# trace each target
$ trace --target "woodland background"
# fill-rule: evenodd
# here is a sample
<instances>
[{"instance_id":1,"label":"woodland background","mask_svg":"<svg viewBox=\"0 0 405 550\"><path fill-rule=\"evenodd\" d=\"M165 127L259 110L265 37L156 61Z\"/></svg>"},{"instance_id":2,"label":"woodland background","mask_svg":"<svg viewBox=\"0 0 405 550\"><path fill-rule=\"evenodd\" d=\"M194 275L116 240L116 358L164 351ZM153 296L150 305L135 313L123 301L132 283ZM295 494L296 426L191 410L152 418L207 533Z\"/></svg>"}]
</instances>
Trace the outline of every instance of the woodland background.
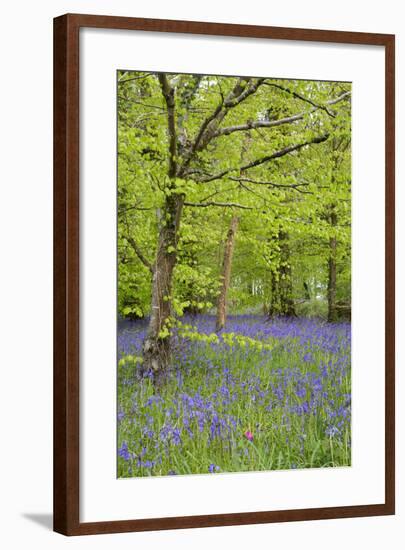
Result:
<instances>
[{"instance_id":1,"label":"woodland background","mask_svg":"<svg viewBox=\"0 0 405 550\"><path fill-rule=\"evenodd\" d=\"M118 307L120 317L135 319L150 315L148 338L144 348L145 369L165 370L170 344L168 336L173 315L194 314L216 311L216 330L224 329L227 313L262 313L270 318L280 316L319 316L331 322L350 318L351 272L350 264L351 192L351 154L350 141L351 83L276 80L264 78L157 74L122 71L118 75Z\"/></svg>"}]
</instances>

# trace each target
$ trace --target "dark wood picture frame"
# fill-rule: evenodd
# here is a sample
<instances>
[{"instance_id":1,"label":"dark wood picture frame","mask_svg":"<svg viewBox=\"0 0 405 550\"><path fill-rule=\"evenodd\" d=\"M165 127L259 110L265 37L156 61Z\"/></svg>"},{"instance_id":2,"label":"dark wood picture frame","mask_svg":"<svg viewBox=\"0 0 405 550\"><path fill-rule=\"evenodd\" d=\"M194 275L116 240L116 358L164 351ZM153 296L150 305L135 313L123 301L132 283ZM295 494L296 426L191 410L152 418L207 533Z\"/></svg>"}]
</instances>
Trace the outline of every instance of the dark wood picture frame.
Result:
<instances>
[{"instance_id":1,"label":"dark wood picture frame","mask_svg":"<svg viewBox=\"0 0 405 550\"><path fill-rule=\"evenodd\" d=\"M65 535L76 535L187 528L369 516L395 514L395 410L394 333L395 329L394 308L395 293L394 282L395 259L394 244L394 158L395 152L394 75L395 40L394 35L244 25L73 14L68 14L54 19L54 530ZM385 47L385 162L385 244L386 248L385 269L385 469L385 503L379 504L239 513L80 523L79 511L79 230L79 30L84 27L274 39L349 44L376 45Z\"/></svg>"}]
</instances>

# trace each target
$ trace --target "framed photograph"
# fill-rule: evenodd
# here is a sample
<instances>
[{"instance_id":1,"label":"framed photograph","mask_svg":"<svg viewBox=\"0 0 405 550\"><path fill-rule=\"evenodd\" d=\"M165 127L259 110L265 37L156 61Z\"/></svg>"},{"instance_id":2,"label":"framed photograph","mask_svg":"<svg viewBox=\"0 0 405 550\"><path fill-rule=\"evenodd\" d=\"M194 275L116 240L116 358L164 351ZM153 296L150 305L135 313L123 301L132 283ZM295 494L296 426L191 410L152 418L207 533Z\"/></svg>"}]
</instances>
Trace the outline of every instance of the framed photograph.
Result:
<instances>
[{"instance_id":1,"label":"framed photograph","mask_svg":"<svg viewBox=\"0 0 405 550\"><path fill-rule=\"evenodd\" d=\"M70 14L54 19L54 530L67 535L74 535L383 515L394 514L394 35Z\"/></svg>"}]
</instances>

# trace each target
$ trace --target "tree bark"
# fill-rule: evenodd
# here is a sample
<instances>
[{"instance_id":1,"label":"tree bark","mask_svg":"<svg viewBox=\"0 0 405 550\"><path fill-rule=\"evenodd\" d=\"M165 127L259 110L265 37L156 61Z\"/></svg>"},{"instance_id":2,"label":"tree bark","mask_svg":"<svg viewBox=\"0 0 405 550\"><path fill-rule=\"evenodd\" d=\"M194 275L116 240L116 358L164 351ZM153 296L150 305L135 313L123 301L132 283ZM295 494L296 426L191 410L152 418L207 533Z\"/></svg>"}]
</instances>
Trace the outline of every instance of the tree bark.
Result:
<instances>
[{"instance_id":1,"label":"tree bark","mask_svg":"<svg viewBox=\"0 0 405 550\"><path fill-rule=\"evenodd\" d=\"M272 289L271 304L269 310L269 317L282 316L296 316L295 308L293 298L292 278L291 274L290 251L288 240L288 234L281 229L278 234L279 258L279 265L277 271L272 273Z\"/></svg>"},{"instance_id":2,"label":"tree bark","mask_svg":"<svg viewBox=\"0 0 405 550\"><path fill-rule=\"evenodd\" d=\"M335 235L332 235L329 240L328 276L328 322L336 322L338 319L338 313L336 305L336 286L337 270L336 266L337 244L337 240ZM333 208L330 217L330 223L333 228L337 225L337 215Z\"/></svg>"},{"instance_id":3,"label":"tree bark","mask_svg":"<svg viewBox=\"0 0 405 550\"><path fill-rule=\"evenodd\" d=\"M222 282L217 304L216 332L222 330L225 325L227 310L227 296L230 284L233 252L234 250L235 237L239 221L238 216L233 216L231 221L226 240L223 260L222 273Z\"/></svg>"},{"instance_id":4,"label":"tree bark","mask_svg":"<svg viewBox=\"0 0 405 550\"><path fill-rule=\"evenodd\" d=\"M153 266L151 315L146 337L143 344L143 359L142 372L143 376L150 376L158 383L165 378L170 363L171 353L171 341L170 334L167 334L169 328L167 324L172 314L172 285L173 273L176 263L176 254L178 239L178 234L184 198L178 195L171 195L166 199L165 207L162 211L162 224L159 232L158 247L155 262Z\"/></svg>"}]
</instances>

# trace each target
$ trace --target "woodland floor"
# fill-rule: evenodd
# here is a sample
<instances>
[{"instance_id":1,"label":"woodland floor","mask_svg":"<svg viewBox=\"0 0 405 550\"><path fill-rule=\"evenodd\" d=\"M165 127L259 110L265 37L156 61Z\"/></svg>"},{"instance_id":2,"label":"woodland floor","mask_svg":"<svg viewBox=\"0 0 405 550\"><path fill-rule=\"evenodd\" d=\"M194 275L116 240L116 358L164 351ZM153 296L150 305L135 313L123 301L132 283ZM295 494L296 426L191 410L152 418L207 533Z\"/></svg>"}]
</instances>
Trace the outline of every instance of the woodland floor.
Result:
<instances>
[{"instance_id":1,"label":"woodland floor","mask_svg":"<svg viewBox=\"0 0 405 550\"><path fill-rule=\"evenodd\" d=\"M139 379L139 359L148 321L120 321L118 328L118 477L233 472L318 467L351 466L351 323L329 324L322 320L293 318L267 321L262 316L240 315L229 317L224 331L217 340L197 340L176 335L173 342L173 366L166 384L156 391L151 381ZM200 315L181 320L196 327L199 333L208 335L214 332L215 320L213 316Z\"/></svg>"}]
</instances>

